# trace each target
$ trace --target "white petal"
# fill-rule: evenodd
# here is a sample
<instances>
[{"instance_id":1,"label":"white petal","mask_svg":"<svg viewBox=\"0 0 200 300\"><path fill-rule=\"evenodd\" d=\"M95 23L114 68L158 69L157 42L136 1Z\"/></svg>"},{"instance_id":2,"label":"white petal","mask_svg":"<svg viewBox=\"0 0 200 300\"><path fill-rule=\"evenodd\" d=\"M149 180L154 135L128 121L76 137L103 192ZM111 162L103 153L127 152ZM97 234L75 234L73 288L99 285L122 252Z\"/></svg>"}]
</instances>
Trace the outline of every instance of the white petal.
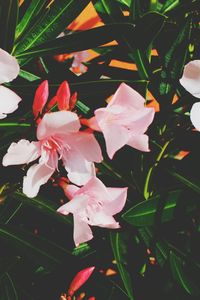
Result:
<instances>
[{"instance_id":1,"label":"white petal","mask_svg":"<svg viewBox=\"0 0 200 300\"><path fill-rule=\"evenodd\" d=\"M21 98L11 90L3 86L0 86L0 114L8 114L13 112L18 108L18 104L21 100Z\"/></svg>"},{"instance_id":2,"label":"white petal","mask_svg":"<svg viewBox=\"0 0 200 300\"><path fill-rule=\"evenodd\" d=\"M2 49L0 49L0 84L3 83L9 82L16 78L18 76L20 69L19 65L15 57L12 56L7 52Z\"/></svg>"},{"instance_id":3,"label":"white petal","mask_svg":"<svg viewBox=\"0 0 200 300\"><path fill-rule=\"evenodd\" d=\"M12 143L8 149L6 154L3 158L2 164L4 166L25 164L31 163L30 162L35 160L39 157L40 153L40 147L38 142L31 142L31 143L27 140L23 139L16 143Z\"/></svg>"},{"instance_id":4,"label":"white petal","mask_svg":"<svg viewBox=\"0 0 200 300\"><path fill-rule=\"evenodd\" d=\"M198 98L200 98L200 60L194 60L190 62L184 67L184 70L182 78L180 80L181 85L189 92L194 96Z\"/></svg>"},{"instance_id":5,"label":"white petal","mask_svg":"<svg viewBox=\"0 0 200 300\"><path fill-rule=\"evenodd\" d=\"M43 164L34 164L34 165L30 167L27 173L28 174L24 177L23 186L23 193L25 194L30 198L36 197L38 193L41 185L45 184L49 179L54 172L54 170Z\"/></svg>"},{"instance_id":6,"label":"white petal","mask_svg":"<svg viewBox=\"0 0 200 300\"><path fill-rule=\"evenodd\" d=\"M190 118L192 123L196 129L200 131L200 102L196 102L198 103L193 104L192 108L190 112Z\"/></svg>"}]
</instances>

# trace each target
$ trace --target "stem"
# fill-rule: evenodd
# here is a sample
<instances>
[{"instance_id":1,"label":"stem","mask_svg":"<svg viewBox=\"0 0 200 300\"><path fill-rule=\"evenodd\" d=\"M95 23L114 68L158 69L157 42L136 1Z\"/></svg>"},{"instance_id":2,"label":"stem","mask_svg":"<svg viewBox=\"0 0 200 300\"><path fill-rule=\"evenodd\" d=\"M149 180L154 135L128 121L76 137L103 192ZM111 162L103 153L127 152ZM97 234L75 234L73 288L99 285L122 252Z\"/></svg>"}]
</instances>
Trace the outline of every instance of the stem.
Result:
<instances>
[{"instance_id":1,"label":"stem","mask_svg":"<svg viewBox=\"0 0 200 300\"><path fill-rule=\"evenodd\" d=\"M157 157L155 162L149 170L147 174L144 186L144 190L143 194L145 199L147 200L151 194L149 191L149 186L153 172L158 165L163 156L165 151L169 144L172 140L172 139L168 141L167 141L162 148Z\"/></svg>"},{"instance_id":2,"label":"stem","mask_svg":"<svg viewBox=\"0 0 200 300\"><path fill-rule=\"evenodd\" d=\"M31 127L31 124L27 123L18 123L12 122L13 123L8 122L10 123L3 122L5 123L0 123L0 127Z\"/></svg>"}]
</instances>

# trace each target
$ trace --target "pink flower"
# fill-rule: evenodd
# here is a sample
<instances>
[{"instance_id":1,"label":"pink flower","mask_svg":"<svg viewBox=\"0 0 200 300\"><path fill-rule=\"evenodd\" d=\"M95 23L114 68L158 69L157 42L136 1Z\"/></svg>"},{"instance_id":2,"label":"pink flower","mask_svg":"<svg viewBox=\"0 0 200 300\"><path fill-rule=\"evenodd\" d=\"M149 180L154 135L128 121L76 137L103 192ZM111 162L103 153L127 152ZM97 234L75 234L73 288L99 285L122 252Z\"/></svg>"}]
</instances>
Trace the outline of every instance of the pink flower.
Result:
<instances>
[{"instance_id":1,"label":"pink flower","mask_svg":"<svg viewBox=\"0 0 200 300\"><path fill-rule=\"evenodd\" d=\"M87 68L82 62L86 61L89 57L89 54L87 50L82 51L76 52L73 55L74 59L72 65L72 69L77 70L77 73L85 73L87 70Z\"/></svg>"},{"instance_id":2,"label":"pink flower","mask_svg":"<svg viewBox=\"0 0 200 300\"><path fill-rule=\"evenodd\" d=\"M41 185L45 184L58 167L58 160L62 159L63 164L68 173L68 178L74 183L78 185L85 184L91 177L95 175L95 168L93 162L99 162L102 160L101 149L93 134L84 132L79 132L80 124L78 117L75 113L67 111L61 111L45 114L37 128L37 137L38 141L32 142L23 139L16 143L12 143L3 159L3 166L14 165L27 164L35 160L40 157L39 162L32 165L24 178L23 185L23 192L29 197L36 197Z\"/></svg>"},{"instance_id":3,"label":"pink flower","mask_svg":"<svg viewBox=\"0 0 200 300\"><path fill-rule=\"evenodd\" d=\"M62 205L57 211L62 214L66 215L72 212L74 219L74 241L76 245L87 241L92 239L93 235L89 225L94 226L105 227L114 229L120 227L118 222L116 222L113 216L121 211L124 207L127 196L127 188L108 188L97 178L93 176L86 184L86 185L80 188L76 187L73 185L68 185L66 193L71 200L66 204Z\"/></svg>"},{"instance_id":4,"label":"pink flower","mask_svg":"<svg viewBox=\"0 0 200 300\"><path fill-rule=\"evenodd\" d=\"M145 100L141 95L126 84L122 83L107 106L108 107L97 109L95 112L95 116L89 120L88 124L92 129L102 131L105 139L108 156L112 159L115 153L126 144L132 147L141 151L149 151L149 146L148 137L145 133L152 122L155 114L154 108L148 108L144 106Z\"/></svg>"},{"instance_id":5,"label":"pink flower","mask_svg":"<svg viewBox=\"0 0 200 300\"><path fill-rule=\"evenodd\" d=\"M184 67L183 77L180 80L181 85L196 98L200 98L200 60L194 60L190 62ZM200 102L196 102L198 103L194 103L190 112L190 118L192 123L196 129L200 131Z\"/></svg>"},{"instance_id":6,"label":"pink flower","mask_svg":"<svg viewBox=\"0 0 200 300\"><path fill-rule=\"evenodd\" d=\"M20 69L17 60L12 56L8 53L2 49L0 49L0 84L9 82L13 80L18 76ZM0 119L6 118L7 114L14 112L18 107L18 104L21 100L22 99L11 90L1 85L0 86Z\"/></svg>"}]
</instances>

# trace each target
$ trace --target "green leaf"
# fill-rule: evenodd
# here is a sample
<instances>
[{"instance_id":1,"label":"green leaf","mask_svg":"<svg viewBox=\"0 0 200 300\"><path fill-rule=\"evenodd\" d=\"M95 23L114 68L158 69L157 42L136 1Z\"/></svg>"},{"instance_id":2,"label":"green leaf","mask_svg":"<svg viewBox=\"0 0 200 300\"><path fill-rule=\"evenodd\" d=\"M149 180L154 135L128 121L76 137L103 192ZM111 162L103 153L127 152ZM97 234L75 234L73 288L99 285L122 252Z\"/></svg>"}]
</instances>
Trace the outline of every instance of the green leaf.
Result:
<instances>
[{"instance_id":1,"label":"green leaf","mask_svg":"<svg viewBox=\"0 0 200 300\"><path fill-rule=\"evenodd\" d=\"M199 290L198 286L195 285L187 275L186 269L185 262L173 252L171 250L170 255L170 265L173 276L173 277L183 288L188 294L192 296L196 296L200 294L200 290Z\"/></svg>"},{"instance_id":2,"label":"green leaf","mask_svg":"<svg viewBox=\"0 0 200 300\"><path fill-rule=\"evenodd\" d=\"M56 204L48 199L48 200L40 196L34 197L36 198L31 198L31 199L27 197L23 194L19 192L15 192L13 195L13 198L18 200L22 202L25 205L30 206L38 210L42 213L52 218L53 218L59 222L61 222L67 225L71 224L71 221L68 216L64 216L59 214L56 212L57 208L58 208Z\"/></svg>"},{"instance_id":3,"label":"green leaf","mask_svg":"<svg viewBox=\"0 0 200 300\"><path fill-rule=\"evenodd\" d=\"M44 265L48 268L53 268L57 265L61 263L63 259L67 257L71 259L73 258L71 254L67 250L48 240L37 235L37 236L29 232L8 225L0 225L0 237L1 241L8 245L13 249L23 256L35 261L35 262L44 266Z\"/></svg>"},{"instance_id":4,"label":"green leaf","mask_svg":"<svg viewBox=\"0 0 200 300\"><path fill-rule=\"evenodd\" d=\"M27 71L20 69L20 71L19 76L25 79L30 82L31 82L41 79L41 77L35 75Z\"/></svg>"},{"instance_id":5,"label":"green leaf","mask_svg":"<svg viewBox=\"0 0 200 300\"><path fill-rule=\"evenodd\" d=\"M28 29L30 25L32 25L35 18L37 16L47 3L47 1L45 0L32 0L29 6L20 22L17 26L16 31L16 39L17 39Z\"/></svg>"},{"instance_id":6,"label":"green leaf","mask_svg":"<svg viewBox=\"0 0 200 300\"><path fill-rule=\"evenodd\" d=\"M200 187L199 183L194 181L194 180L189 179L182 175L174 171L173 171L169 170L171 171L167 171L180 182L183 183L183 184L197 193L200 194Z\"/></svg>"},{"instance_id":7,"label":"green leaf","mask_svg":"<svg viewBox=\"0 0 200 300\"><path fill-rule=\"evenodd\" d=\"M12 50L14 41L16 25L17 25L18 15L18 0L0 0L0 29L1 27L0 36L0 47L9 52Z\"/></svg>"},{"instance_id":8,"label":"green leaf","mask_svg":"<svg viewBox=\"0 0 200 300\"><path fill-rule=\"evenodd\" d=\"M174 84L176 83L181 76L186 60L188 51L188 45L190 38L192 25L191 20L189 17L181 28L175 39L172 43L168 50L164 55L163 62L163 66L162 70L160 74L160 79L159 92L161 96L173 93L173 88Z\"/></svg>"},{"instance_id":9,"label":"green leaf","mask_svg":"<svg viewBox=\"0 0 200 300\"><path fill-rule=\"evenodd\" d=\"M125 242L121 233L115 232L111 232L110 235L111 244L114 255L114 257L117 263L117 266L125 288L127 292L128 296L130 300L134 300L134 296L132 287L132 283L130 275L127 269L126 263L127 259L127 246Z\"/></svg>"},{"instance_id":10,"label":"green leaf","mask_svg":"<svg viewBox=\"0 0 200 300\"><path fill-rule=\"evenodd\" d=\"M10 274L8 273L7 272L1 280L0 283L0 299L3 300L19 300L18 294L14 283Z\"/></svg>"},{"instance_id":11,"label":"green leaf","mask_svg":"<svg viewBox=\"0 0 200 300\"><path fill-rule=\"evenodd\" d=\"M146 201L140 203L136 205L131 208L126 212L122 216L124 220L132 225L137 226L151 226L155 224L156 217L158 212L160 213L161 222L163 223L172 220L174 216L175 209L180 197L180 191L178 190L179 191L174 191L170 192L166 198L165 202L162 204L163 199L160 195L153 197ZM161 209L161 211L158 210Z\"/></svg>"},{"instance_id":12,"label":"green leaf","mask_svg":"<svg viewBox=\"0 0 200 300\"><path fill-rule=\"evenodd\" d=\"M27 33L16 47L14 51L14 55L21 53L33 47L41 44L49 40L57 37L75 18L79 15L89 2L89 0L81 1L83 0L55 0L50 6L47 10L42 19L35 23L35 24Z\"/></svg>"},{"instance_id":13,"label":"green leaf","mask_svg":"<svg viewBox=\"0 0 200 300\"><path fill-rule=\"evenodd\" d=\"M30 48L22 53L16 54L17 59L21 59L38 56L42 56L46 55L51 54L51 55L64 52L67 53L75 52L90 49L105 44L114 40L118 37L119 33L127 32L127 34L134 35L134 26L128 23L126 24L112 24L99 27L81 32L76 33L67 35L67 36L55 39L36 47Z\"/></svg>"},{"instance_id":14,"label":"green leaf","mask_svg":"<svg viewBox=\"0 0 200 300\"><path fill-rule=\"evenodd\" d=\"M167 0L163 5L161 11L161 13L165 13L164 14L172 10L180 4L180 0Z\"/></svg>"}]
</instances>

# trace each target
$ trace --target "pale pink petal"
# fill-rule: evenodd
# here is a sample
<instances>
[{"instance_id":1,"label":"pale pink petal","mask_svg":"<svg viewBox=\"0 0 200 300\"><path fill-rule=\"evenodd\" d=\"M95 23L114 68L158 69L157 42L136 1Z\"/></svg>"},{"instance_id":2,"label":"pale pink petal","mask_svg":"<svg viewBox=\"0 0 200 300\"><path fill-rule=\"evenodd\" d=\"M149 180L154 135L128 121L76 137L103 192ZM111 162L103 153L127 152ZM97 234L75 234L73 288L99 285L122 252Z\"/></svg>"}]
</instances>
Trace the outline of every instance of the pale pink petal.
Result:
<instances>
[{"instance_id":1,"label":"pale pink petal","mask_svg":"<svg viewBox=\"0 0 200 300\"><path fill-rule=\"evenodd\" d=\"M146 132L149 126L152 122L154 118L155 114L155 112L154 108L145 108L141 114L140 116L138 113L138 118L136 119L131 123L129 123L128 127L131 129L132 133L136 135L137 134L142 134Z\"/></svg>"},{"instance_id":2,"label":"pale pink petal","mask_svg":"<svg viewBox=\"0 0 200 300\"><path fill-rule=\"evenodd\" d=\"M196 102L198 103L193 104L192 108L190 112L190 118L192 123L196 129L200 131L200 102Z\"/></svg>"},{"instance_id":3,"label":"pale pink petal","mask_svg":"<svg viewBox=\"0 0 200 300\"><path fill-rule=\"evenodd\" d=\"M80 219L78 216L74 215L74 235L73 233L75 245L77 246L82 243L86 242L92 239L93 237L92 231L91 230L88 224Z\"/></svg>"},{"instance_id":4,"label":"pale pink petal","mask_svg":"<svg viewBox=\"0 0 200 300\"><path fill-rule=\"evenodd\" d=\"M70 213L74 213L73 214L77 213L82 210L87 206L88 202L88 196L84 195L78 195L80 196L76 196L71 200L57 209L57 212L62 213L60 214L66 215Z\"/></svg>"},{"instance_id":5,"label":"pale pink petal","mask_svg":"<svg viewBox=\"0 0 200 300\"><path fill-rule=\"evenodd\" d=\"M12 81L14 79L18 76L20 69L19 65L15 57L12 56L7 52L2 49L0 49L0 84Z\"/></svg>"},{"instance_id":6,"label":"pale pink petal","mask_svg":"<svg viewBox=\"0 0 200 300\"><path fill-rule=\"evenodd\" d=\"M111 100L108 105L108 107L112 105L120 105L123 107L131 106L137 109L142 109L140 108L144 107L145 99L136 91L129 86L124 83L122 83L117 90Z\"/></svg>"},{"instance_id":7,"label":"pale pink petal","mask_svg":"<svg viewBox=\"0 0 200 300\"><path fill-rule=\"evenodd\" d=\"M16 143L12 143L8 149L6 154L3 158L3 160L2 162L3 166L14 165L27 164L37 159L40 155L40 146L38 142L31 142L31 143L27 140L23 139Z\"/></svg>"},{"instance_id":8,"label":"pale pink petal","mask_svg":"<svg viewBox=\"0 0 200 300\"><path fill-rule=\"evenodd\" d=\"M115 221L115 220L112 216L108 215L107 215L102 211L100 212L96 212L95 215L92 215L89 221L89 223L90 225L102 227L114 229L120 228L120 227L119 223Z\"/></svg>"},{"instance_id":9,"label":"pale pink petal","mask_svg":"<svg viewBox=\"0 0 200 300\"><path fill-rule=\"evenodd\" d=\"M73 150L74 151L67 151L65 155L64 154L62 158L65 168L68 173L68 177L71 182L78 185L83 185L87 183L91 178L91 177L95 176L95 167L93 163L89 162L77 151Z\"/></svg>"},{"instance_id":10,"label":"pale pink petal","mask_svg":"<svg viewBox=\"0 0 200 300\"><path fill-rule=\"evenodd\" d=\"M194 60L185 65L183 75L181 79L180 80L181 85L189 92L194 96L198 98L200 98L200 60Z\"/></svg>"},{"instance_id":11,"label":"pale pink petal","mask_svg":"<svg viewBox=\"0 0 200 300\"><path fill-rule=\"evenodd\" d=\"M93 117L89 119L81 119L81 122L82 124L87 126L92 129L96 131L101 131L101 129L98 124L96 117Z\"/></svg>"},{"instance_id":12,"label":"pale pink petal","mask_svg":"<svg viewBox=\"0 0 200 300\"><path fill-rule=\"evenodd\" d=\"M13 112L18 108L18 104L22 99L16 94L11 90L3 86L0 86L0 112L1 114L5 114L5 118L6 116L6 115Z\"/></svg>"},{"instance_id":13,"label":"pale pink petal","mask_svg":"<svg viewBox=\"0 0 200 300\"><path fill-rule=\"evenodd\" d=\"M54 112L45 114L42 120L39 124L37 130L37 138L40 140L51 136L58 135L66 134L71 132L75 132L79 131L80 127L80 122L78 117L75 113L68 111L57 111L59 112Z\"/></svg>"},{"instance_id":14,"label":"pale pink petal","mask_svg":"<svg viewBox=\"0 0 200 300\"><path fill-rule=\"evenodd\" d=\"M77 133L71 134L69 138L66 138L66 142L69 142L70 145L82 154L82 155L87 161L94 162L101 162L103 159L100 146L92 133L83 132L79 132ZM69 139L70 137L70 141Z\"/></svg>"},{"instance_id":15,"label":"pale pink petal","mask_svg":"<svg viewBox=\"0 0 200 300\"><path fill-rule=\"evenodd\" d=\"M105 185L96 177L92 177L86 184L77 191L76 195L86 194L93 198L97 201L99 200L103 202L104 201L112 201L112 196L108 191Z\"/></svg>"},{"instance_id":16,"label":"pale pink petal","mask_svg":"<svg viewBox=\"0 0 200 300\"><path fill-rule=\"evenodd\" d=\"M67 184L65 188L63 189L65 194L67 198L71 200L79 190L80 188L76 186L71 184Z\"/></svg>"},{"instance_id":17,"label":"pale pink petal","mask_svg":"<svg viewBox=\"0 0 200 300\"><path fill-rule=\"evenodd\" d=\"M24 176L23 187L23 193L25 194L30 198L36 197L38 193L41 185L45 184L47 182L54 172L54 170L43 164L34 164L34 165L30 167L25 177Z\"/></svg>"},{"instance_id":18,"label":"pale pink petal","mask_svg":"<svg viewBox=\"0 0 200 300\"><path fill-rule=\"evenodd\" d=\"M129 188L107 188L107 189L109 193L112 198L113 199L109 202L104 202L104 207L103 209L106 214L110 215L114 215L120 212L123 208L126 202L127 198L127 189Z\"/></svg>"},{"instance_id":19,"label":"pale pink petal","mask_svg":"<svg viewBox=\"0 0 200 300\"><path fill-rule=\"evenodd\" d=\"M106 124L106 123L102 125L101 124L101 128L105 139L106 145L106 149L109 157L110 157L111 160L116 152L117 151L125 145L126 145L130 138L130 131L124 127L110 123L111 124Z\"/></svg>"},{"instance_id":20,"label":"pale pink petal","mask_svg":"<svg viewBox=\"0 0 200 300\"><path fill-rule=\"evenodd\" d=\"M132 135L132 136L128 142L127 145L128 145L136 149L141 151L148 152L150 151L149 146L149 137L147 135L143 134L139 135Z\"/></svg>"}]
</instances>

